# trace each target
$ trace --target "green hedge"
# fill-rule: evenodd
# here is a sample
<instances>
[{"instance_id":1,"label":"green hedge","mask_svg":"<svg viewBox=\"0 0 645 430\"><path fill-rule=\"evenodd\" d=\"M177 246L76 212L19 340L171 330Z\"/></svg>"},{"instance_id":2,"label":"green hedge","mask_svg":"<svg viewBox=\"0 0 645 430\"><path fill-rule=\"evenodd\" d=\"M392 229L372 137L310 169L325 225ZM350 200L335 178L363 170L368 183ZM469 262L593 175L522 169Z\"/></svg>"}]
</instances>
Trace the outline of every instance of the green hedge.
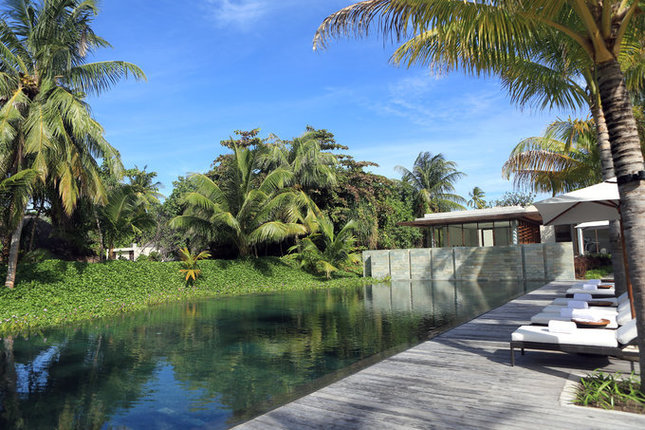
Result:
<instances>
[{"instance_id":1,"label":"green hedge","mask_svg":"<svg viewBox=\"0 0 645 430\"><path fill-rule=\"evenodd\" d=\"M179 263L142 261L138 262L122 261L112 261L104 263L80 263L49 260L41 263L20 265L18 273L18 283L13 291L5 288L0 289L0 334L9 334L66 323L103 317L141 309L157 304L196 298L293 290L350 286L364 284L370 280L347 275L327 280L294 268L275 258L228 260L207 260L199 263L202 273L193 287L187 287L182 276ZM3 279L7 268L2 271Z\"/></svg>"}]
</instances>

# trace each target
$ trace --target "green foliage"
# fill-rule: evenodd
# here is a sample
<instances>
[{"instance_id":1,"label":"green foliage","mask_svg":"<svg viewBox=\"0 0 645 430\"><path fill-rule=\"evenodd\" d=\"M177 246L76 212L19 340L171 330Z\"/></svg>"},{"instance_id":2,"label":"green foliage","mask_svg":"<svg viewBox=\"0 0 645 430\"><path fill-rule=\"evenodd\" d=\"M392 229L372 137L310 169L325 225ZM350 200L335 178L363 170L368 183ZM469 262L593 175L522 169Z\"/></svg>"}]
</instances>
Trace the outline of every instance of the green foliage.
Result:
<instances>
[{"instance_id":1,"label":"green foliage","mask_svg":"<svg viewBox=\"0 0 645 430\"><path fill-rule=\"evenodd\" d=\"M482 209L487 207L487 203L484 199L485 195L484 191L478 187L474 187L472 192L468 192L471 199L468 202L468 207L476 209Z\"/></svg>"},{"instance_id":2,"label":"green foliage","mask_svg":"<svg viewBox=\"0 0 645 430\"><path fill-rule=\"evenodd\" d=\"M196 254L191 253L191 251L187 248L183 248L179 250L179 257L180 255L182 269L178 270L185 275L185 280L188 285L192 285L200 274L201 272L198 265L198 261L210 258L211 257L210 253L206 251L202 251Z\"/></svg>"},{"instance_id":3,"label":"green foliage","mask_svg":"<svg viewBox=\"0 0 645 430\"><path fill-rule=\"evenodd\" d=\"M162 257L161 253L160 253L156 251L151 251L148 256L149 261L152 261L159 262L163 261L163 257Z\"/></svg>"},{"instance_id":4,"label":"green foliage","mask_svg":"<svg viewBox=\"0 0 645 430\"><path fill-rule=\"evenodd\" d=\"M200 262L201 277L190 288L176 275L181 266L180 262L136 262L115 260L102 263L78 263L50 260L37 264L20 265L18 271L18 282L14 290L0 289L0 334L23 332L49 326L103 317L146 308L151 305L188 299L268 292L362 285L374 281L351 275L326 280L293 267L276 258L230 260L205 260Z\"/></svg>"},{"instance_id":5,"label":"green foliage","mask_svg":"<svg viewBox=\"0 0 645 430\"><path fill-rule=\"evenodd\" d=\"M496 200L490 203L490 207L520 206L528 206L532 204L536 195L532 193L516 192L506 192L501 199Z\"/></svg>"},{"instance_id":6,"label":"green foliage","mask_svg":"<svg viewBox=\"0 0 645 430\"><path fill-rule=\"evenodd\" d=\"M156 225L155 221L146 209L146 205L129 185L121 185L110 191L108 198L108 203L103 207L99 208L99 211L104 238L111 255L114 247L130 243L147 231L153 230Z\"/></svg>"},{"instance_id":7,"label":"green foliage","mask_svg":"<svg viewBox=\"0 0 645 430\"><path fill-rule=\"evenodd\" d=\"M301 212L310 202L306 194L286 188L295 176L289 170L279 167L264 175L259 172L261 158L258 150L235 146L233 157L221 171L221 175L216 181L203 174L196 174L190 177L197 191L184 195L186 207L182 215L175 217L171 222L171 227L186 231L198 244L206 246L215 241L222 243L232 242L241 256L248 256L262 244L277 242L306 233L306 229L299 222L302 218Z\"/></svg>"},{"instance_id":8,"label":"green foliage","mask_svg":"<svg viewBox=\"0 0 645 430\"><path fill-rule=\"evenodd\" d=\"M24 263L40 263L53 258L53 255L48 250L42 249L37 249L32 251L26 252L23 256L21 261Z\"/></svg>"},{"instance_id":9,"label":"green foliage","mask_svg":"<svg viewBox=\"0 0 645 430\"><path fill-rule=\"evenodd\" d=\"M310 225L313 233L289 249L292 258L300 263L301 267L315 273L325 273L328 280L332 273L343 269L348 270L360 263L360 257L356 252L356 239L353 233L357 226L357 222L350 220L336 235L332 221L326 218L319 218L312 221Z\"/></svg>"},{"instance_id":10,"label":"green foliage","mask_svg":"<svg viewBox=\"0 0 645 430\"><path fill-rule=\"evenodd\" d=\"M564 193L595 184L602 181L600 151L597 140L597 133L594 120L578 120L570 119L566 121L555 121L549 125L544 136L526 138L514 148L502 169L503 176L507 178L513 177L515 187L535 192L546 192L554 194Z\"/></svg>"},{"instance_id":11,"label":"green foliage","mask_svg":"<svg viewBox=\"0 0 645 430\"><path fill-rule=\"evenodd\" d=\"M588 270L585 274L585 279L601 279L609 277L607 276L613 273L613 267L610 265L602 267Z\"/></svg>"},{"instance_id":12,"label":"green foliage","mask_svg":"<svg viewBox=\"0 0 645 430\"><path fill-rule=\"evenodd\" d=\"M443 154L433 155L429 152L421 152L415 160L413 170L411 171L401 166L397 166L397 170L402 174L402 181L410 184L416 191L416 207L415 211L416 215L421 217L426 213L444 212L465 209L462 204L467 202L464 198L455 193L454 183L466 174L457 170L457 166L454 161L446 160Z\"/></svg>"},{"instance_id":13,"label":"green foliage","mask_svg":"<svg viewBox=\"0 0 645 430\"><path fill-rule=\"evenodd\" d=\"M581 379L576 396L576 404L606 409L614 409L645 414L645 393L640 390L640 385L637 381L633 372L629 377L624 378L619 374L611 374L598 371Z\"/></svg>"}]
</instances>

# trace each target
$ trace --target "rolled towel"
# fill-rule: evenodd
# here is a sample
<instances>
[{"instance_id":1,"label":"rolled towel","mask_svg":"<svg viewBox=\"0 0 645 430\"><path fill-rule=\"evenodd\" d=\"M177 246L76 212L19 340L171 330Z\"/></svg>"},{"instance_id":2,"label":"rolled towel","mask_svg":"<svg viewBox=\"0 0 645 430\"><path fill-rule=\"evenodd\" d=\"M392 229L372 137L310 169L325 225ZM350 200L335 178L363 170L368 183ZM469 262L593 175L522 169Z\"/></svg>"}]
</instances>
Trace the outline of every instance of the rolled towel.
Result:
<instances>
[{"instance_id":1,"label":"rolled towel","mask_svg":"<svg viewBox=\"0 0 645 430\"><path fill-rule=\"evenodd\" d=\"M592 295L587 293L575 293L573 297L573 300L580 301L587 301L592 300Z\"/></svg>"},{"instance_id":2,"label":"rolled towel","mask_svg":"<svg viewBox=\"0 0 645 430\"><path fill-rule=\"evenodd\" d=\"M575 300L570 300L568 303L567 307L571 309L588 309L589 306L588 306L587 302Z\"/></svg>"},{"instance_id":3,"label":"rolled towel","mask_svg":"<svg viewBox=\"0 0 645 430\"><path fill-rule=\"evenodd\" d=\"M582 289L586 291L596 291L597 289L597 284L595 284L585 283L584 285L583 283Z\"/></svg>"},{"instance_id":4,"label":"rolled towel","mask_svg":"<svg viewBox=\"0 0 645 430\"><path fill-rule=\"evenodd\" d=\"M572 318L573 316L573 309L569 308L562 307L562 308L560 311L560 316L566 318Z\"/></svg>"},{"instance_id":5,"label":"rolled towel","mask_svg":"<svg viewBox=\"0 0 645 430\"><path fill-rule=\"evenodd\" d=\"M572 314L571 318L592 321L598 321L602 318L595 313L587 309L572 309Z\"/></svg>"},{"instance_id":6,"label":"rolled towel","mask_svg":"<svg viewBox=\"0 0 645 430\"><path fill-rule=\"evenodd\" d=\"M570 334L575 333L577 327L574 322L566 321L550 320L548 324L548 328L549 332L556 333L561 333Z\"/></svg>"}]
</instances>

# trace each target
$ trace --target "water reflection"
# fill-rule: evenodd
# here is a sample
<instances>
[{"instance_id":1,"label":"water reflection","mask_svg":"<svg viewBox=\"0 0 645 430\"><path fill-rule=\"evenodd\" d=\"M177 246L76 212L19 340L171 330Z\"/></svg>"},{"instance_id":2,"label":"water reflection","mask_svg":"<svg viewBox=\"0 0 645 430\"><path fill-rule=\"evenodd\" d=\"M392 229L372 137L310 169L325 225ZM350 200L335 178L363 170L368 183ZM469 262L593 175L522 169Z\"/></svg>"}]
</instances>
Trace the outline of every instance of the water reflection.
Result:
<instances>
[{"instance_id":1,"label":"water reflection","mask_svg":"<svg viewBox=\"0 0 645 430\"><path fill-rule=\"evenodd\" d=\"M204 301L159 307L152 310L78 326L60 328L29 337L6 337L0 348L0 428L58 428L63 429L140 428L226 428L323 385L357 369L384 354L390 354L423 340L431 333L436 333L484 312L539 285L509 283L395 282L391 287L382 285L352 289L341 289L239 297Z\"/></svg>"}]
</instances>

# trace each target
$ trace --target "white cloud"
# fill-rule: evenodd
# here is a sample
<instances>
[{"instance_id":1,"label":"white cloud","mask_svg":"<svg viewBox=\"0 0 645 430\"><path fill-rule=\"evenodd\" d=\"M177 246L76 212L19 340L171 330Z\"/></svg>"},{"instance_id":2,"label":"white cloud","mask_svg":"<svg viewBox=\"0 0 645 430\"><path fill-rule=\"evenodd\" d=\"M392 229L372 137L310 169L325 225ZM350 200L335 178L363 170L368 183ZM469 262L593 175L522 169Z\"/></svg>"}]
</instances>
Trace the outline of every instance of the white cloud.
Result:
<instances>
[{"instance_id":1,"label":"white cloud","mask_svg":"<svg viewBox=\"0 0 645 430\"><path fill-rule=\"evenodd\" d=\"M275 2L270 0L207 0L211 14L216 24L221 27L232 26L243 28L247 28L251 24L255 22L268 13Z\"/></svg>"}]
</instances>

